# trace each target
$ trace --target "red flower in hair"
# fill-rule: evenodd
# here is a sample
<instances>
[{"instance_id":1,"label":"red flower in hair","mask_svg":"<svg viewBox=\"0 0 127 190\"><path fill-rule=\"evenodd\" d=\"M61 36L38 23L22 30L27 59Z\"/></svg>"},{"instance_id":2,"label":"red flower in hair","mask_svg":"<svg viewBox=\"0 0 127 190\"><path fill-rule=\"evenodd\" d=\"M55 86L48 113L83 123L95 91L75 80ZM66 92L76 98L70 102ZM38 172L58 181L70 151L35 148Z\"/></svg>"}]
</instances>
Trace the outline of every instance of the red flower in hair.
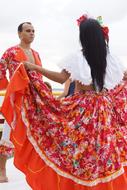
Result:
<instances>
[{"instance_id":1,"label":"red flower in hair","mask_svg":"<svg viewBox=\"0 0 127 190\"><path fill-rule=\"evenodd\" d=\"M83 15L78 19L77 20L78 27L80 25L82 21L84 21L88 19L88 16L87 15Z\"/></svg>"},{"instance_id":2,"label":"red flower in hair","mask_svg":"<svg viewBox=\"0 0 127 190\"><path fill-rule=\"evenodd\" d=\"M109 34L108 36L109 32L109 28L107 26L103 26L103 24L102 17L100 16L98 17L96 18L98 19L96 19L100 25L105 38L107 41L108 43L109 39ZM81 23L81 22L85 21L89 18L88 15L85 14L83 15L78 19L77 18L77 23L79 27Z\"/></svg>"},{"instance_id":3,"label":"red flower in hair","mask_svg":"<svg viewBox=\"0 0 127 190\"><path fill-rule=\"evenodd\" d=\"M109 34L108 36L109 32L109 28L105 26L102 26L102 30L105 38L108 42L109 40Z\"/></svg>"}]
</instances>

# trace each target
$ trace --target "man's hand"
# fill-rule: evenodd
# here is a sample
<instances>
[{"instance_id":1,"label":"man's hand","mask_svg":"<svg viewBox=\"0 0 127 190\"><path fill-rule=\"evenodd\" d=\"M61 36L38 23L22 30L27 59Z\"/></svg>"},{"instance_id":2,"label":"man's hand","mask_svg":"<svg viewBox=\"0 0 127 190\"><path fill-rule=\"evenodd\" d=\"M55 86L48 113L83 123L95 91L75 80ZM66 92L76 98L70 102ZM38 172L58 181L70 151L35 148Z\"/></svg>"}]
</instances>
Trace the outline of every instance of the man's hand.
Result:
<instances>
[{"instance_id":1,"label":"man's hand","mask_svg":"<svg viewBox=\"0 0 127 190\"><path fill-rule=\"evenodd\" d=\"M24 61L23 63L26 69L33 70L35 70L36 69L36 65L31 63L27 61Z\"/></svg>"}]
</instances>

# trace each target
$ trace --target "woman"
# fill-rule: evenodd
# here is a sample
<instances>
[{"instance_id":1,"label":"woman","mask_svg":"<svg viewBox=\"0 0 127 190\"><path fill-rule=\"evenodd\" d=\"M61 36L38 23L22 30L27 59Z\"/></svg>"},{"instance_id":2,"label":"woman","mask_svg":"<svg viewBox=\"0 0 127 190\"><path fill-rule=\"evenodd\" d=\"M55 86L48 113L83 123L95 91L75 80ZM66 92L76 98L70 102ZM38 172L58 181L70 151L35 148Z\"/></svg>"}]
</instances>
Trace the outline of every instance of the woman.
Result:
<instances>
[{"instance_id":1,"label":"woman","mask_svg":"<svg viewBox=\"0 0 127 190\"><path fill-rule=\"evenodd\" d=\"M124 70L117 59L112 57L108 48L108 34L106 28L103 27L95 20L84 15L78 20L80 33L80 40L82 49L78 54L71 56L70 61L61 64L62 72L58 72L50 71L35 65L28 62L24 62L27 72L24 69L23 65L21 64L9 86L2 109L2 111L12 128L12 133L15 137L14 146L15 144L15 166L25 173L27 181L34 190L80 190L121 190L127 190L127 184L126 167L127 161L127 131L126 127L127 121L127 83L122 81ZM55 99L47 89L44 83L40 80L35 80L36 73L35 70L51 80L61 83L63 83L69 78L77 82L77 92L72 96L59 100ZM8 117L6 109L8 105L13 112ZM18 82L22 83L19 88ZM23 139L20 138L22 135Z\"/></svg>"},{"instance_id":2,"label":"woman","mask_svg":"<svg viewBox=\"0 0 127 190\"><path fill-rule=\"evenodd\" d=\"M75 82L76 81L71 81L71 79L69 79L65 82L64 87L64 88L63 92L56 98L60 99L64 97L66 97L74 94L75 90L75 85L76 87Z\"/></svg>"}]
</instances>

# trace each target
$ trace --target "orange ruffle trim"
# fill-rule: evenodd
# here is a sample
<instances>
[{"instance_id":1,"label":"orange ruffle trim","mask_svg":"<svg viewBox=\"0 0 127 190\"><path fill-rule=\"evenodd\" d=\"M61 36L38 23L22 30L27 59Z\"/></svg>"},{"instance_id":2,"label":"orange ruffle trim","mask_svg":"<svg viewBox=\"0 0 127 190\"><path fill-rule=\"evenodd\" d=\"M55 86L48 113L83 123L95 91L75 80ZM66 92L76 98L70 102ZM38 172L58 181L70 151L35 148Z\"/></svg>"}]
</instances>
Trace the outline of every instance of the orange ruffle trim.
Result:
<instances>
[{"instance_id":1,"label":"orange ruffle trim","mask_svg":"<svg viewBox=\"0 0 127 190\"><path fill-rule=\"evenodd\" d=\"M16 126L14 129L12 126L11 135L11 139L15 147L14 162L15 166L20 170L26 175L26 180L33 190L127 190L127 170L125 167L125 173L121 175L115 179L109 182L105 183L101 183L95 186L91 187L80 185L67 178L61 176L56 173L53 169L46 165L42 159L41 159L28 139L27 134L26 127L23 122L21 116L21 105L22 97L24 93L24 90L27 86L29 82L26 72L22 64L21 64L18 70L14 76L16 78L9 84L6 95L5 100L2 107L2 112L4 115L9 124L11 124L13 119L14 114L18 115L18 120L16 120ZM10 103L10 97L13 93L14 91L15 93L16 99L15 104L13 107Z\"/></svg>"}]
</instances>

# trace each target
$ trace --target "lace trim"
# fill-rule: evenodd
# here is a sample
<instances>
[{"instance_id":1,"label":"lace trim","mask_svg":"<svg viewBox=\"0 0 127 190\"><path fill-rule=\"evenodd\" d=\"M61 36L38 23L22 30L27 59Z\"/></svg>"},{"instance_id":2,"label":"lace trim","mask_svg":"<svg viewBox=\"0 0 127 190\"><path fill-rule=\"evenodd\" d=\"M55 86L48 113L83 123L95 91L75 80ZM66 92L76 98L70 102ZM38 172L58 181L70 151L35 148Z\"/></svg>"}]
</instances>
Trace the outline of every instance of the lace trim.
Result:
<instances>
[{"instance_id":1,"label":"lace trim","mask_svg":"<svg viewBox=\"0 0 127 190\"><path fill-rule=\"evenodd\" d=\"M84 181L73 176L61 170L44 155L46 154L43 154L41 149L38 146L36 142L32 136L29 128L30 128L29 122L28 121L26 117L25 116L25 111L23 107L22 113L21 111L23 121L27 128L27 136L29 140L33 146L35 150L39 155L44 162L50 167L58 174L64 177L72 180L78 184L80 184L84 186L89 186L91 187L96 185L100 183L105 183L110 181L116 178L124 173L124 169L123 166L127 166L127 162L124 162L121 168L121 169L109 176L103 178L99 178L95 180L91 181Z\"/></svg>"},{"instance_id":2,"label":"lace trim","mask_svg":"<svg viewBox=\"0 0 127 190\"><path fill-rule=\"evenodd\" d=\"M9 148L14 148L13 144L10 142L3 140L0 141L0 146L5 146Z\"/></svg>"},{"instance_id":3,"label":"lace trim","mask_svg":"<svg viewBox=\"0 0 127 190\"><path fill-rule=\"evenodd\" d=\"M84 58L80 51L76 53L71 55L67 57L64 61L57 64L60 69L65 70L70 73L71 76L70 76L72 80L78 80L81 84L86 85L88 85L92 83L91 73L90 68L88 64L86 59ZM107 63L105 79L104 87L108 89L112 89L113 88L120 83L121 83L123 78L125 69L124 64L123 66L121 62L117 57L113 56L108 52L107 57Z\"/></svg>"}]
</instances>

